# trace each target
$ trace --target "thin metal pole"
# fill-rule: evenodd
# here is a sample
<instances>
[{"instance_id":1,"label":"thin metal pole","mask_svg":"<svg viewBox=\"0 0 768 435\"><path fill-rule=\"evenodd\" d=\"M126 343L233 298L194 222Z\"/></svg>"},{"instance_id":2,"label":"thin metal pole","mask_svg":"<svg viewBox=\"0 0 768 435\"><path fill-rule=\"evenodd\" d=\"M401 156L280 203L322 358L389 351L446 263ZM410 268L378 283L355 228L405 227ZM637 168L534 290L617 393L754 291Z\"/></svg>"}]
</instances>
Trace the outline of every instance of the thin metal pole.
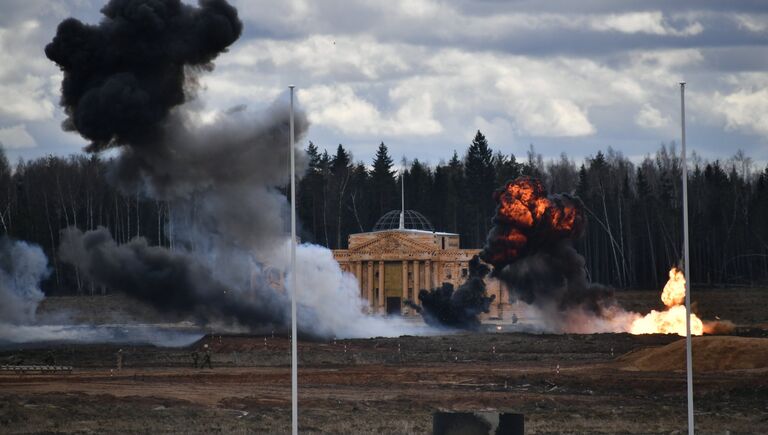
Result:
<instances>
[{"instance_id":1,"label":"thin metal pole","mask_svg":"<svg viewBox=\"0 0 768 435\"><path fill-rule=\"evenodd\" d=\"M405 210L404 205L404 170L405 169L401 170L401 205L401 211L399 219L399 227L400 231L405 229L404 224L404 214Z\"/></svg>"},{"instance_id":2,"label":"thin metal pole","mask_svg":"<svg viewBox=\"0 0 768 435\"><path fill-rule=\"evenodd\" d=\"M681 120L682 142L682 171L683 205L684 263L685 284L686 322L686 364L687 382L688 434L694 435L693 381L692 357L691 318L690 320L691 310L690 284L691 278L690 272L689 249L688 207L686 145L685 116L685 82L680 82L681 102Z\"/></svg>"},{"instance_id":3,"label":"thin metal pole","mask_svg":"<svg viewBox=\"0 0 768 435\"><path fill-rule=\"evenodd\" d=\"M298 365L297 352L298 354L297 341L297 314L296 297L298 289L298 277L296 271L296 201L295 170L294 105L294 85L290 85L290 167L291 215L291 274L293 278L292 282L291 297L291 389L292 411L292 435L298 435L298 381L297 377Z\"/></svg>"}]
</instances>

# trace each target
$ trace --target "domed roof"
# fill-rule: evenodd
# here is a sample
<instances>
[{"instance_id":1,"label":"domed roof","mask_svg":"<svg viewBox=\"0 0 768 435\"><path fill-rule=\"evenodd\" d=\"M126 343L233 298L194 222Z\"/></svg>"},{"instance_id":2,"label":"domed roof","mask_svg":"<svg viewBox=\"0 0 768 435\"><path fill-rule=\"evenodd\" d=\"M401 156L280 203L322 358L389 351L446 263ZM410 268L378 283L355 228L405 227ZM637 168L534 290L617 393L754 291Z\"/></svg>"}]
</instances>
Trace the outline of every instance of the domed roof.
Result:
<instances>
[{"instance_id":1,"label":"domed roof","mask_svg":"<svg viewBox=\"0 0 768 435\"><path fill-rule=\"evenodd\" d=\"M411 210L404 210L404 229L430 231L430 232L435 230L427 218L417 211ZM401 210L391 210L383 215L376 223L373 228L373 231L380 231L400 229L400 218Z\"/></svg>"}]
</instances>

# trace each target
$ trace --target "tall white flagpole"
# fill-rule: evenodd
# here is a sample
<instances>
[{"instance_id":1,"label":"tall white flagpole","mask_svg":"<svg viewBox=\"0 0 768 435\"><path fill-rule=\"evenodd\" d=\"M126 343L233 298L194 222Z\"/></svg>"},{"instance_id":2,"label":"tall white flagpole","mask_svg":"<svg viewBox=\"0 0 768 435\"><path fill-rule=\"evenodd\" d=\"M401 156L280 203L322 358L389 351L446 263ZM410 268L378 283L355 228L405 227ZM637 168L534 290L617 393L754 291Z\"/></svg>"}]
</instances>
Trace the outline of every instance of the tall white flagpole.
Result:
<instances>
[{"instance_id":1,"label":"tall white flagpole","mask_svg":"<svg viewBox=\"0 0 768 435\"><path fill-rule=\"evenodd\" d=\"M291 206L291 274L292 278L291 301L291 389L292 411L292 435L298 435L298 387L297 372L298 368L297 349L297 312L296 299L298 288L298 277L296 271L296 209L295 160L294 113L294 85L290 85L290 178Z\"/></svg>"},{"instance_id":2,"label":"tall white flagpole","mask_svg":"<svg viewBox=\"0 0 768 435\"><path fill-rule=\"evenodd\" d=\"M688 434L694 435L693 381L692 362L692 351L691 322L690 318L691 312L690 282L691 278L690 272L689 249L688 211L687 174L686 147L685 114L685 82L680 82L681 102L682 160L683 213L684 255L685 292L686 314L686 364L687 382Z\"/></svg>"}]
</instances>

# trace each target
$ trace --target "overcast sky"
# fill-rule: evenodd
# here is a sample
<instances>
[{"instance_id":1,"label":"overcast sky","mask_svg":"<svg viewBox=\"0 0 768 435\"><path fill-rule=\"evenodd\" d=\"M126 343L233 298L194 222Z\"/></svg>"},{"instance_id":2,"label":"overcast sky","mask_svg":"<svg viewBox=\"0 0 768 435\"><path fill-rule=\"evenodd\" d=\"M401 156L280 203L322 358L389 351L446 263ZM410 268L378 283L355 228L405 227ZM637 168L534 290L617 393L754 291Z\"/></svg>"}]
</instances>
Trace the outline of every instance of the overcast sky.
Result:
<instances>
[{"instance_id":1,"label":"overcast sky","mask_svg":"<svg viewBox=\"0 0 768 435\"><path fill-rule=\"evenodd\" d=\"M331 152L340 143L352 151L355 159L369 163L379 142L386 142L396 160L404 156L435 164L450 157L455 148L461 155L478 129L484 132L493 148L524 157L530 143L548 159L565 152L578 160L610 146L635 160L655 151L662 142L679 141L679 80L687 81L688 145L706 160L726 159L741 149L763 166L768 160L768 1L631 1L375 0L234 0L245 25L244 36L216 61L215 71L203 77L200 98L209 114L243 104L257 111L278 98L287 98L285 87L297 84L299 101L312 121L308 139ZM12 161L49 154L66 155L79 152L85 143L78 135L61 131L62 109L57 105L61 74L42 52L62 19L72 16L95 24L104 0L2 0L0 7L0 140Z\"/></svg>"}]
</instances>

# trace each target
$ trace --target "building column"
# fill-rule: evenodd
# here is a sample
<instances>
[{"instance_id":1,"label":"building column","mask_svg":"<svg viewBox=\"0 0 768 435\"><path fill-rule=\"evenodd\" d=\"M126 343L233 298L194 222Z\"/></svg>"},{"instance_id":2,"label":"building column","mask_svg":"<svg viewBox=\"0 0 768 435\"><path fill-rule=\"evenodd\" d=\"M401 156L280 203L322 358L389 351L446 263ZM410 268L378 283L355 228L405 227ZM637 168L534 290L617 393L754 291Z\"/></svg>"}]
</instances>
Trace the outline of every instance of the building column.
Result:
<instances>
[{"instance_id":1,"label":"building column","mask_svg":"<svg viewBox=\"0 0 768 435\"><path fill-rule=\"evenodd\" d=\"M413 280L414 284L413 286L414 296L413 294L414 300L417 299L417 295L419 290L420 290L421 285L420 287L419 277L420 279L419 270L419 262L420 261L417 260L413 261Z\"/></svg>"},{"instance_id":2,"label":"building column","mask_svg":"<svg viewBox=\"0 0 768 435\"><path fill-rule=\"evenodd\" d=\"M402 280L403 284L402 293L402 299L403 301L408 298L408 262L409 261L406 260L402 261Z\"/></svg>"},{"instance_id":3,"label":"building column","mask_svg":"<svg viewBox=\"0 0 768 435\"><path fill-rule=\"evenodd\" d=\"M362 269L362 262L357 260L356 265L355 274L357 279L360 290L360 297L363 298L365 289L364 288Z\"/></svg>"},{"instance_id":4,"label":"building column","mask_svg":"<svg viewBox=\"0 0 768 435\"><path fill-rule=\"evenodd\" d=\"M384 279L384 261L379 261L379 273L378 282L379 292L377 304L376 304L378 309L377 311L381 312L385 311Z\"/></svg>"},{"instance_id":5,"label":"building column","mask_svg":"<svg viewBox=\"0 0 768 435\"><path fill-rule=\"evenodd\" d=\"M373 261L368 261L367 268L367 280L366 293L367 301L369 312L373 312L372 308L374 305L374 299L373 294L374 284L373 277L374 279Z\"/></svg>"},{"instance_id":6,"label":"building column","mask_svg":"<svg viewBox=\"0 0 768 435\"><path fill-rule=\"evenodd\" d=\"M431 278L431 262L430 260L426 260L424 269L425 275L425 289L430 290L435 287L432 285Z\"/></svg>"}]
</instances>

